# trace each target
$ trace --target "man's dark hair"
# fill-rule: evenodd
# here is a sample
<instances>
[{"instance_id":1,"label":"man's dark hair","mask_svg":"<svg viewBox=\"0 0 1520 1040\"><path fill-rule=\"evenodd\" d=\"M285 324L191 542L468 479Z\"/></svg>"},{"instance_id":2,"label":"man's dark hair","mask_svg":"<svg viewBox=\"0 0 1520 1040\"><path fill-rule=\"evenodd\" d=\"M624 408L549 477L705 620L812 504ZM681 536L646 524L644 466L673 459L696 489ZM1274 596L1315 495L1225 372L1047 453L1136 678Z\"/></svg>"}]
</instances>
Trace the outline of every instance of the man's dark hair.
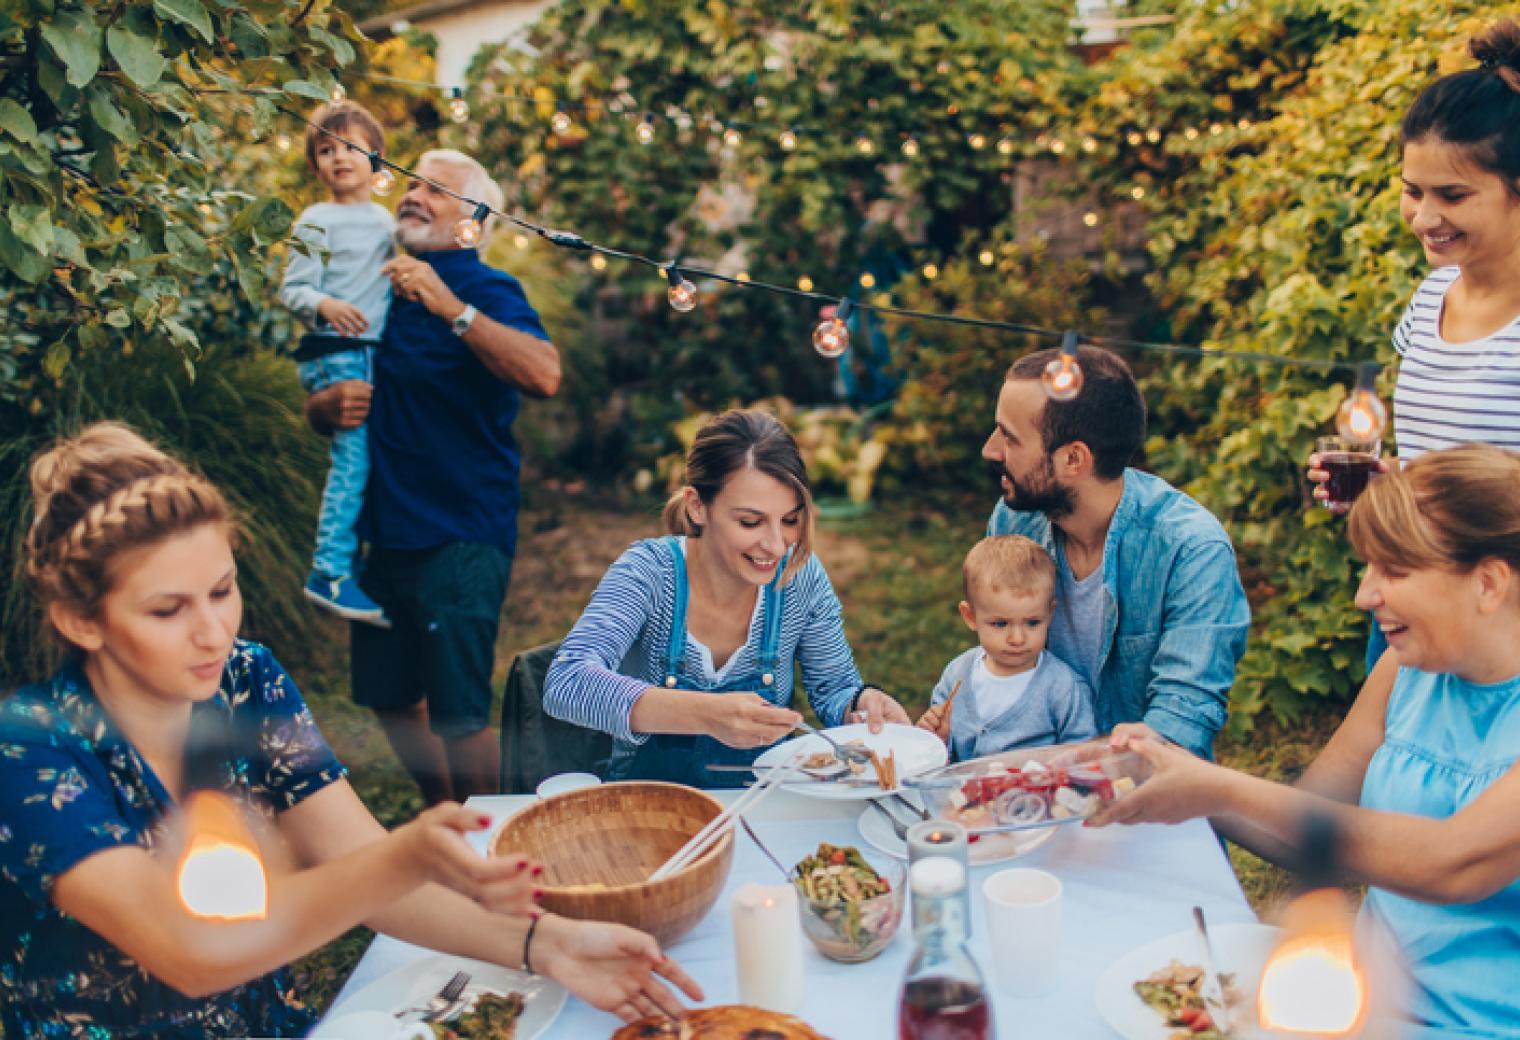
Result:
<instances>
[{"instance_id":1,"label":"man's dark hair","mask_svg":"<svg viewBox=\"0 0 1520 1040\"><path fill-rule=\"evenodd\" d=\"M1085 443L1093 455L1095 475L1104 479L1118 479L1144 442L1146 427L1146 407L1132 373L1124 360L1104 349L1084 344L1077 349L1077 360L1084 378L1080 392L1072 401L1047 399L1037 425L1047 454L1075 441ZM1060 355L1055 348L1031 352L1014 361L1005 378L1039 382L1048 363Z\"/></svg>"}]
</instances>

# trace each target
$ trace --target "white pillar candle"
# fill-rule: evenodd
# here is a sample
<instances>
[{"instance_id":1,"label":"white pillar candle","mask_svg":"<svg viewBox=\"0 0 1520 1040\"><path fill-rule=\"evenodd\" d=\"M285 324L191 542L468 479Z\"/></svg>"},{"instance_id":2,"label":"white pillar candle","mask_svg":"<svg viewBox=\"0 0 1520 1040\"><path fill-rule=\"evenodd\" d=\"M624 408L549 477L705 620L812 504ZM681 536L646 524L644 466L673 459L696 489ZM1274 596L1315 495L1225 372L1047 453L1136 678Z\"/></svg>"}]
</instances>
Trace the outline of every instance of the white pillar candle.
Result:
<instances>
[{"instance_id":1,"label":"white pillar candle","mask_svg":"<svg viewBox=\"0 0 1520 1040\"><path fill-rule=\"evenodd\" d=\"M777 1012L794 1013L800 1009L803 998L802 947L797 891L792 885L766 886L752 883L744 885L735 892L731 905L739 994L742 1002Z\"/></svg>"}]
</instances>

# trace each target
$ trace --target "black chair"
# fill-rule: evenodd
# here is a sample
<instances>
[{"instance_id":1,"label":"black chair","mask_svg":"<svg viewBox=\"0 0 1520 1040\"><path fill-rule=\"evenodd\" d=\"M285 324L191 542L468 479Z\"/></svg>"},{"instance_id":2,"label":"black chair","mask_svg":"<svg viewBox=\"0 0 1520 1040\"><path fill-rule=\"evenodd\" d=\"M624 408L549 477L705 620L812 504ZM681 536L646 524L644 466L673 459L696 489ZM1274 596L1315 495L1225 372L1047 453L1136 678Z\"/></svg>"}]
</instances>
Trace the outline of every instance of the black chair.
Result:
<instances>
[{"instance_id":1,"label":"black chair","mask_svg":"<svg viewBox=\"0 0 1520 1040\"><path fill-rule=\"evenodd\" d=\"M543 779L562 772L583 771L604 775L612 749L611 735L551 717L543 710L543 690L547 672L561 644L557 641L525 650L513 660L505 686L500 722L500 783L503 794L533 793Z\"/></svg>"}]
</instances>

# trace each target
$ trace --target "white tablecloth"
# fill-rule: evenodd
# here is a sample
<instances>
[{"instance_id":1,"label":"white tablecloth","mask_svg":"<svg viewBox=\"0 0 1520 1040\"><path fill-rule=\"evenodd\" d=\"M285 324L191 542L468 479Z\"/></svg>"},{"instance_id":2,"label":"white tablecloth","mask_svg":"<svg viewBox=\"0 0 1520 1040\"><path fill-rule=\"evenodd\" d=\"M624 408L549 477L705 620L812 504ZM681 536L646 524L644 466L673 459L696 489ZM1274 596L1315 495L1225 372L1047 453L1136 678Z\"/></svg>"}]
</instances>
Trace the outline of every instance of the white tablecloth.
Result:
<instances>
[{"instance_id":1,"label":"white tablecloth","mask_svg":"<svg viewBox=\"0 0 1520 1040\"><path fill-rule=\"evenodd\" d=\"M990 983L992 976L980 887L982 880L1003 866L1033 866L1058 874L1064 884L1063 923L1057 951L1061 974L1055 990L1037 999L1018 999L992 989L998 1037L1107 1040L1115 1035L1095 1013L1093 984L1106 965L1135 947L1191 926L1190 907L1202 905L1211 924L1256 921L1219 843L1203 820L1173 827L1146 825L1095 830L1063 825L1041 848L1010 863L973 868L973 951ZM833 1040L884 1040L895 1035L896 997L912 948L907 920L892 943L878 958L861 965L836 964L824 958L804 940L806 999L799 1016ZM705 989L709 1004L733 1003L738 1000L728 905L732 891L746 882L777 883L777 871L741 833L728 885L706 920L668 951ZM854 822L865 807L863 802L828 802L783 791L768 797L748 819L783 863L795 863L822 841L865 846ZM363 987L430 951L380 935L370 946L334 1003L333 1014L341 1014L343 1002ZM550 1040L603 1040L619 1022L572 996L546 1036ZM534 796L494 796L470 799L469 805L499 817L523 808ZM737 792L719 792L718 797L730 800ZM1027 942L1045 942L1047 937L1029 936Z\"/></svg>"}]
</instances>

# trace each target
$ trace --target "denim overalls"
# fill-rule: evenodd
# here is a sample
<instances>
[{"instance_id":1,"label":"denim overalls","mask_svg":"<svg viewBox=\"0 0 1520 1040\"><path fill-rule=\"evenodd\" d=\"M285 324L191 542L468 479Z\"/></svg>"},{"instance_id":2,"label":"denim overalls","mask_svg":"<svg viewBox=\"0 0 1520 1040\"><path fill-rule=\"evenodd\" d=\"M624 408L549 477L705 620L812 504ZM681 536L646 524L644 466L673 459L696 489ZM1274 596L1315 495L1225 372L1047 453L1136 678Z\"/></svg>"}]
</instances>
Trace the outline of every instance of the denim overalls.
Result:
<instances>
[{"instance_id":1,"label":"denim overalls","mask_svg":"<svg viewBox=\"0 0 1520 1040\"><path fill-rule=\"evenodd\" d=\"M776 578L763 589L761 642L754 671L733 674L714 687L708 687L701 678L687 675L683 670L686 641L686 619L689 591L684 557L673 536L660 540L674 562L675 582L670 639L664 652L663 685L667 688L717 692L754 692L777 704L770 689L775 683L785 590L780 583L786 560L782 560ZM700 788L739 787L749 777L743 772L712 772L705 768L708 763L749 764L766 748L736 749L706 735L657 734L650 736L631 758L612 764L613 779L661 780Z\"/></svg>"}]
</instances>

